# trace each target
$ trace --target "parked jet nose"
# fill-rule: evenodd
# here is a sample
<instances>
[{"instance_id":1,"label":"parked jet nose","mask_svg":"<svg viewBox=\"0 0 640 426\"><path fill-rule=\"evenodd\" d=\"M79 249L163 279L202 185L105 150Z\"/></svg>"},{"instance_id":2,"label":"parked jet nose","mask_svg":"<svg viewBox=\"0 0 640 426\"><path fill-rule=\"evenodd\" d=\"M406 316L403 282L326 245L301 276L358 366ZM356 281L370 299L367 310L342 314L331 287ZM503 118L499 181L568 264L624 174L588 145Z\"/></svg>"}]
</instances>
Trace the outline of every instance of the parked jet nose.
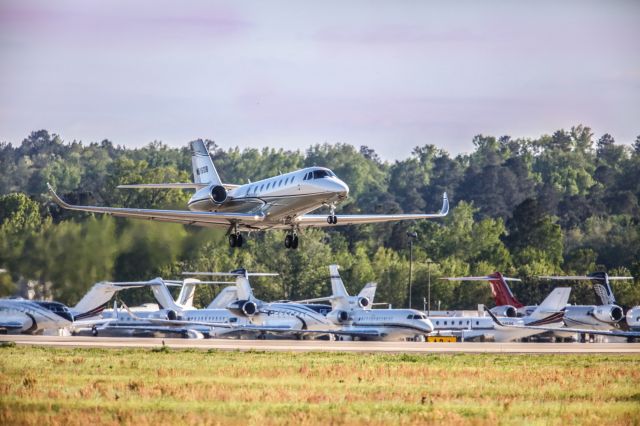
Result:
<instances>
[{"instance_id":1,"label":"parked jet nose","mask_svg":"<svg viewBox=\"0 0 640 426\"><path fill-rule=\"evenodd\" d=\"M425 330L428 330L428 334L429 333L433 332L434 328L434 327L430 319L426 318L428 319L421 319L419 320Z\"/></svg>"}]
</instances>

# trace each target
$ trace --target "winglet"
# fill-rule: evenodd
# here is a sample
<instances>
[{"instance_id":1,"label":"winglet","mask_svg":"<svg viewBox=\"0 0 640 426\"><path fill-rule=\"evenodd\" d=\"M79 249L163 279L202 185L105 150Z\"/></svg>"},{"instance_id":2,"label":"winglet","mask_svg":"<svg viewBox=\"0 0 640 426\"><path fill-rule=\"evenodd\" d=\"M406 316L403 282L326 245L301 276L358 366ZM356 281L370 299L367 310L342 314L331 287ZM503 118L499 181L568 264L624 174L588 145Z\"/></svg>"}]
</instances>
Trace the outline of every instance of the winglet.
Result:
<instances>
[{"instance_id":1,"label":"winglet","mask_svg":"<svg viewBox=\"0 0 640 426\"><path fill-rule=\"evenodd\" d=\"M504 326L496 316L491 311L491 310L485 307L485 310L496 324L500 326L504 327Z\"/></svg>"},{"instance_id":2,"label":"winglet","mask_svg":"<svg viewBox=\"0 0 640 426\"><path fill-rule=\"evenodd\" d=\"M53 201L61 207L68 209L72 207L71 205L67 203L58 196L50 184L47 181L47 186L50 193L53 199Z\"/></svg>"},{"instance_id":3,"label":"winglet","mask_svg":"<svg viewBox=\"0 0 640 426\"><path fill-rule=\"evenodd\" d=\"M443 202L442 207L440 213L441 216L445 216L448 214L449 210L449 202L448 197L446 192L444 192L443 195Z\"/></svg>"}]
</instances>

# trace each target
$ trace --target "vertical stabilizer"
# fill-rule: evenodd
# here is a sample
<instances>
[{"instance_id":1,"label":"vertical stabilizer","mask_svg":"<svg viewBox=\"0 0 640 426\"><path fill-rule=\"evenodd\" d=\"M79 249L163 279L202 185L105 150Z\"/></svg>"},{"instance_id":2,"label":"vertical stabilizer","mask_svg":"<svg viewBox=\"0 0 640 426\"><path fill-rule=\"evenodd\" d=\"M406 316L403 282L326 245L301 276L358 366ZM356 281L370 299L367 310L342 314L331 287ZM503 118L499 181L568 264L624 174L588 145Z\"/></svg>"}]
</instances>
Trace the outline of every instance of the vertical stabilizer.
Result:
<instances>
[{"instance_id":1,"label":"vertical stabilizer","mask_svg":"<svg viewBox=\"0 0 640 426\"><path fill-rule=\"evenodd\" d=\"M239 300L250 300L254 299L254 298L251 286L249 282L246 272L244 275L238 275L236 279L237 296Z\"/></svg>"},{"instance_id":2,"label":"vertical stabilizer","mask_svg":"<svg viewBox=\"0 0 640 426\"><path fill-rule=\"evenodd\" d=\"M592 280L592 286L596 297L602 305L612 305L616 304L615 296L610 285L608 274L605 272L595 272L588 275Z\"/></svg>"},{"instance_id":3,"label":"vertical stabilizer","mask_svg":"<svg viewBox=\"0 0 640 426\"><path fill-rule=\"evenodd\" d=\"M516 299L506 281L499 271L489 275L489 282L496 306L510 305L516 308L521 308L525 306Z\"/></svg>"},{"instance_id":4,"label":"vertical stabilizer","mask_svg":"<svg viewBox=\"0 0 640 426\"><path fill-rule=\"evenodd\" d=\"M571 290L571 288L565 287L558 287L553 290L536 308L527 319L537 322L535 325L543 325L561 321L564 315L563 309L567 306ZM529 323L526 325L534 325L533 323Z\"/></svg>"},{"instance_id":5,"label":"vertical stabilizer","mask_svg":"<svg viewBox=\"0 0 640 426\"><path fill-rule=\"evenodd\" d=\"M158 277L150 281L149 284L156 299L161 309L165 309L177 311L182 311L183 308L176 303L173 298L166 284L162 279Z\"/></svg>"},{"instance_id":6,"label":"vertical stabilizer","mask_svg":"<svg viewBox=\"0 0 640 426\"><path fill-rule=\"evenodd\" d=\"M374 301L377 287L377 283L371 282L365 285L358 295L358 298L365 298L369 301L367 305L362 308L367 310L372 308Z\"/></svg>"},{"instance_id":7,"label":"vertical stabilizer","mask_svg":"<svg viewBox=\"0 0 640 426\"><path fill-rule=\"evenodd\" d=\"M71 310L73 313L76 320L89 318L99 314L105 307L114 294L123 289L140 287L146 284L141 282L121 283L101 282L95 284Z\"/></svg>"},{"instance_id":8,"label":"vertical stabilizer","mask_svg":"<svg viewBox=\"0 0 640 426\"><path fill-rule=\"evenodd\" d=\"M200 282L199 280L191 278L183 279L182 287L176 301L177 304L183 307L183 309L193 309L193 301L195 293L195 288Z\"/></svg>"},{"instance_id":9,"label":"vertical stabilizer","mask_svg":"<svg viewBox=\"0 0 640 426\"><path fill-rule=\"evenodd\" d=\"M192 160L192 164L194 179L194 183L221 185L221 180L210 156L206 146L202 140L191 141Z\"/></svg>"},{"instance_id":10,"label":"vertical stabilizer","mask_svg":"<svg viewBox=\"0 0 640 426\"><path fill-rule=\"evenodd\" d=\"M236 286L230 286L223 288L220 292L212 301L207 307L207 309L224 309L233 302L239 299Z\"/></svg>"},{"instance_id":11,"label":"vertical stabilizer","mask_svg":"<svg viewBox=\"0 0 640 426\"><path fill-rule=\"evenodd\" d=\"M329 265L330 272L330 276L332 289L332 305L334 309L344 309L348 308L349 304L349 296L347 292L343 282L340 276L338 271L339 267L338 265Z\"/></svg>"}]
</instances>

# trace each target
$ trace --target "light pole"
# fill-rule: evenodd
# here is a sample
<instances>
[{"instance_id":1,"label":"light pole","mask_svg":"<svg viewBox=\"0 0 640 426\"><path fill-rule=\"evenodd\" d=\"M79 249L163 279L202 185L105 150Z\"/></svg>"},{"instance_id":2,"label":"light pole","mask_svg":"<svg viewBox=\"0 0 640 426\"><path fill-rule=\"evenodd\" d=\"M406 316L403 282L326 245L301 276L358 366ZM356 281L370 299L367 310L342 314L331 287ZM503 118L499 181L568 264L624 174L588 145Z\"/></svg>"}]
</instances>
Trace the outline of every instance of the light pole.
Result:
<instances>
[{"instance_id":1,"label":"light pole","mask_svg":"<svg viewBox=\"0 0 640 426\"><path fill-rule=\"evenodd\" d=\"M427 311L428 313L427 315L429 318L430 314L431 294L431 287L430 272L431 264L434 263L431 259L427 259L428 271L428 286L427 307Z\"/></svg>"},{"instance_id":2,"label":"light pole","mask_svg":"<svg viewBox=\"0 0 640 426\"><path fill-rule=\"evenodd\" d=\"M410 253L410 268L409 287L408 304L410 310L412 307L412 283L413 265L412 267L413 261L413 241L418 238L418 234L414 231L415 232L407 232L407 236L409 237Z\"/></svg>"}]
</instances>

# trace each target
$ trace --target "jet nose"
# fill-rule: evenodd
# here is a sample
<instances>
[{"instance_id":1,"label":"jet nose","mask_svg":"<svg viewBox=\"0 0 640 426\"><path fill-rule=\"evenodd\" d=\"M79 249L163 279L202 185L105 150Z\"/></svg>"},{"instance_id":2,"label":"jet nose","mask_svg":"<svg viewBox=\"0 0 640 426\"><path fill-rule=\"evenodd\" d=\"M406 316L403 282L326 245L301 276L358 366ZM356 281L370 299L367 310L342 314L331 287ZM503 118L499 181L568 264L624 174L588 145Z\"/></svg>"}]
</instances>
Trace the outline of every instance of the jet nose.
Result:
<instances>
[{"instance_id":1,"label":"jet nose","mask_svg":"<svg viewBox=\"0 0 640 426\"><path fill-rule=\"evenodd\" d=\"M335 181L336 187L336 191L340 199L344 199L348 197L349 189L348 185L340 179L336 178Z\"/></svg>"},{"instance_id":2,"label":"jet nose","mask_svg":"<svg viewBox=\"0 0 640 426\"><path fill-rule=\"evenodd\" d=\"M429 319L424 319L423 321L422 319L425 328L429 333L433 332L434 328L433 324L432 323Z\"/></svg>"}]
</instances>

